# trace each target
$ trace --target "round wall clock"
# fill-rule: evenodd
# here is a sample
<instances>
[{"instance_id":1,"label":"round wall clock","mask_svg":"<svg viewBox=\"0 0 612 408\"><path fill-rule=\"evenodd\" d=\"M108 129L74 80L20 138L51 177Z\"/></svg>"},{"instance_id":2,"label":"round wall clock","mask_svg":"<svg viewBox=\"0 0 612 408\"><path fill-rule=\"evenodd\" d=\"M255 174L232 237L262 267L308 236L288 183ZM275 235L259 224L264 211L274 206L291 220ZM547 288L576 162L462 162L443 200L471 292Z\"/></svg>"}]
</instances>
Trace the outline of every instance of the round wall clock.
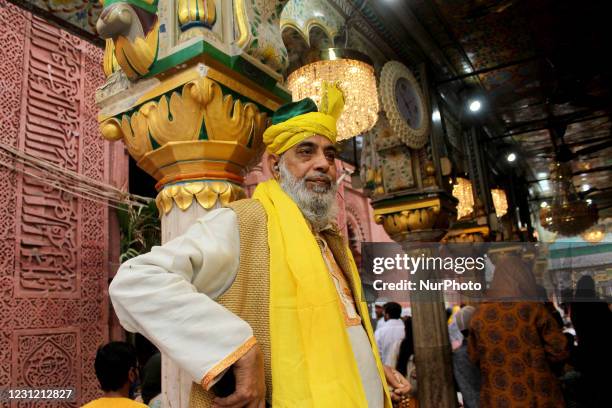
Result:
<instances>
[{"instance_id":1,"label":"round wall clock","mask_svg":"<svg viewBox=\"0 0 612 408\"><path fill-rule=\"evenodd\" d=\"M409 147L415 149L420 149L427 143L429 134L430 120L427 106L419 84L409 69L402 63L395 61L385 63L381 72L379 90L383 107L394 133Z\"/></svg>"}]
</instances>

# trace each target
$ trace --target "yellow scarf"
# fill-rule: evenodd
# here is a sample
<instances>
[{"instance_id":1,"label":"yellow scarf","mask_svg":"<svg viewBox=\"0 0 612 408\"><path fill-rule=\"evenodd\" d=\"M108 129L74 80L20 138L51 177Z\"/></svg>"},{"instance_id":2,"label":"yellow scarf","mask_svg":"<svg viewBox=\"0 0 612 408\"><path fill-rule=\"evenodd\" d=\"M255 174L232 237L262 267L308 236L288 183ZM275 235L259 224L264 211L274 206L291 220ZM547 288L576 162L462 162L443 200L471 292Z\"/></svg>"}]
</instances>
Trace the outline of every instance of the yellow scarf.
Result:
<instances>
[{"instance_id":1,"label":"yellow scarf","mask_svg":"<svg viewBox=\"0 0 612 408\"><path fill-rule=\"evenodd\" d=\"M267 215L268 235L270 250L270 324L273 394L272 406L276 408L333 408L340 407L367 408L367 402L343 317L339 298L317 243L300 210L291 198L283 191L274 179L258 184L253 197L262 203ZM371 342L373 344L372 330L368 320L367 306L361 300L360 285L356 285L354 296ZM373 346L382 384L386 384L378 354ZM354 262L351 257L351 272L356 283L360 281ZM392 406L385 386L386 407Z\"/></svg>"}]
</instances>

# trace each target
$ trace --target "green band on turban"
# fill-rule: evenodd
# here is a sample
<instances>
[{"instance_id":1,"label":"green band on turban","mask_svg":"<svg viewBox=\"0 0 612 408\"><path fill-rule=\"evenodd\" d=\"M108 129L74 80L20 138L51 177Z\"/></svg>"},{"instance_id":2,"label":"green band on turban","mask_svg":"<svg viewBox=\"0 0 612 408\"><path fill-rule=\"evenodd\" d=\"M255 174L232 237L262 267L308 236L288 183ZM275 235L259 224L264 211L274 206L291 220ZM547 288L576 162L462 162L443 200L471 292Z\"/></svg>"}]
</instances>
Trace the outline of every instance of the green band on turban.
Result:
<instances>
[{"instance_id":1,"label":"green band on turban","mask_svg":"<svg viewBox=\"0 0 612 408\"><path fill-rule=\"evenodd\" d=\"M306 113L313 112L317 112L318 109L314 101L310 98L306 98L297 102L293 102L283 105L275 111L272 117L272 124L275 125L286 121L292 118Z\"/></svg>"}]
</instances>

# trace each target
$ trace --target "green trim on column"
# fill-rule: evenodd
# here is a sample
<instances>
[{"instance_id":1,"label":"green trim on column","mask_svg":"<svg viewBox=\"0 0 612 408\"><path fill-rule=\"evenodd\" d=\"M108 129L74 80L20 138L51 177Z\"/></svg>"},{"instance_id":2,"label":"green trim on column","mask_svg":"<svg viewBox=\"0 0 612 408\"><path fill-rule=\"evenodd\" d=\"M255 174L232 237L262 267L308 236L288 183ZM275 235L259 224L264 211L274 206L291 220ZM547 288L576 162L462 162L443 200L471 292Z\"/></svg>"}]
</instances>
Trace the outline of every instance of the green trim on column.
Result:
<instances>
[{"instance_id":1,"label":"green trim on column","mask_svg":"<svg viewBox=\"0 0 612 408\"><path fill-rule=\"evenodd\" d=\"M150 13L155 14L158 8L158 0L156 0L150 3L145 1L139 0L106 0L103 8L107 8L114 3L123 3L127 2L129 4L140 8Z\"/></svg>"},{"instance_id":2,"label":"green trim on column","mask_svg":"<svg viewBox=\"0 0 612 408\"><path fill-rule=\"evenodd\" d=\"M280 98L285 102L291 101L291 95L277 86L276 79L260 69L241 56L230 56L203 40L195 43L162 59L155 61L146 77L154 76L197 57L204 54L209 56L224 65L258 84Z\"/></svg>"}]
</instances>

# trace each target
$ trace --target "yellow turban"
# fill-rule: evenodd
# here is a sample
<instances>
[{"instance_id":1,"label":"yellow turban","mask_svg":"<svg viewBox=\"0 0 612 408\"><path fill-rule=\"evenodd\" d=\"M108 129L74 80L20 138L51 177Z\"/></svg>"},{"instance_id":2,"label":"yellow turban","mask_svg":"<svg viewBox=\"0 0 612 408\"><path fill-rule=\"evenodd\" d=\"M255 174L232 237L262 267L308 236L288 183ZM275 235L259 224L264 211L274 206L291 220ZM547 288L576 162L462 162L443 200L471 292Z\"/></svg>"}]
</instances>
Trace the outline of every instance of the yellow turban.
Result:
<instances>
[{"instance_id":1,"label":"yellow turban","mask_svg":"<svg viewBox=\"0 0 612 408\"><path fill-rule=\"evenodd\" d=\"M272 117L272 125L263 133L263 141L269 153L276 154L281 154L302 141L314 135L320 135L329 139L332 143L336 143L337 132L336 123L344 108L344 99L342 91L334 84L323 82L323 93L319 111L316 111L316 106L310 98L281 106Z\"/></svg>"}]
</instances>

